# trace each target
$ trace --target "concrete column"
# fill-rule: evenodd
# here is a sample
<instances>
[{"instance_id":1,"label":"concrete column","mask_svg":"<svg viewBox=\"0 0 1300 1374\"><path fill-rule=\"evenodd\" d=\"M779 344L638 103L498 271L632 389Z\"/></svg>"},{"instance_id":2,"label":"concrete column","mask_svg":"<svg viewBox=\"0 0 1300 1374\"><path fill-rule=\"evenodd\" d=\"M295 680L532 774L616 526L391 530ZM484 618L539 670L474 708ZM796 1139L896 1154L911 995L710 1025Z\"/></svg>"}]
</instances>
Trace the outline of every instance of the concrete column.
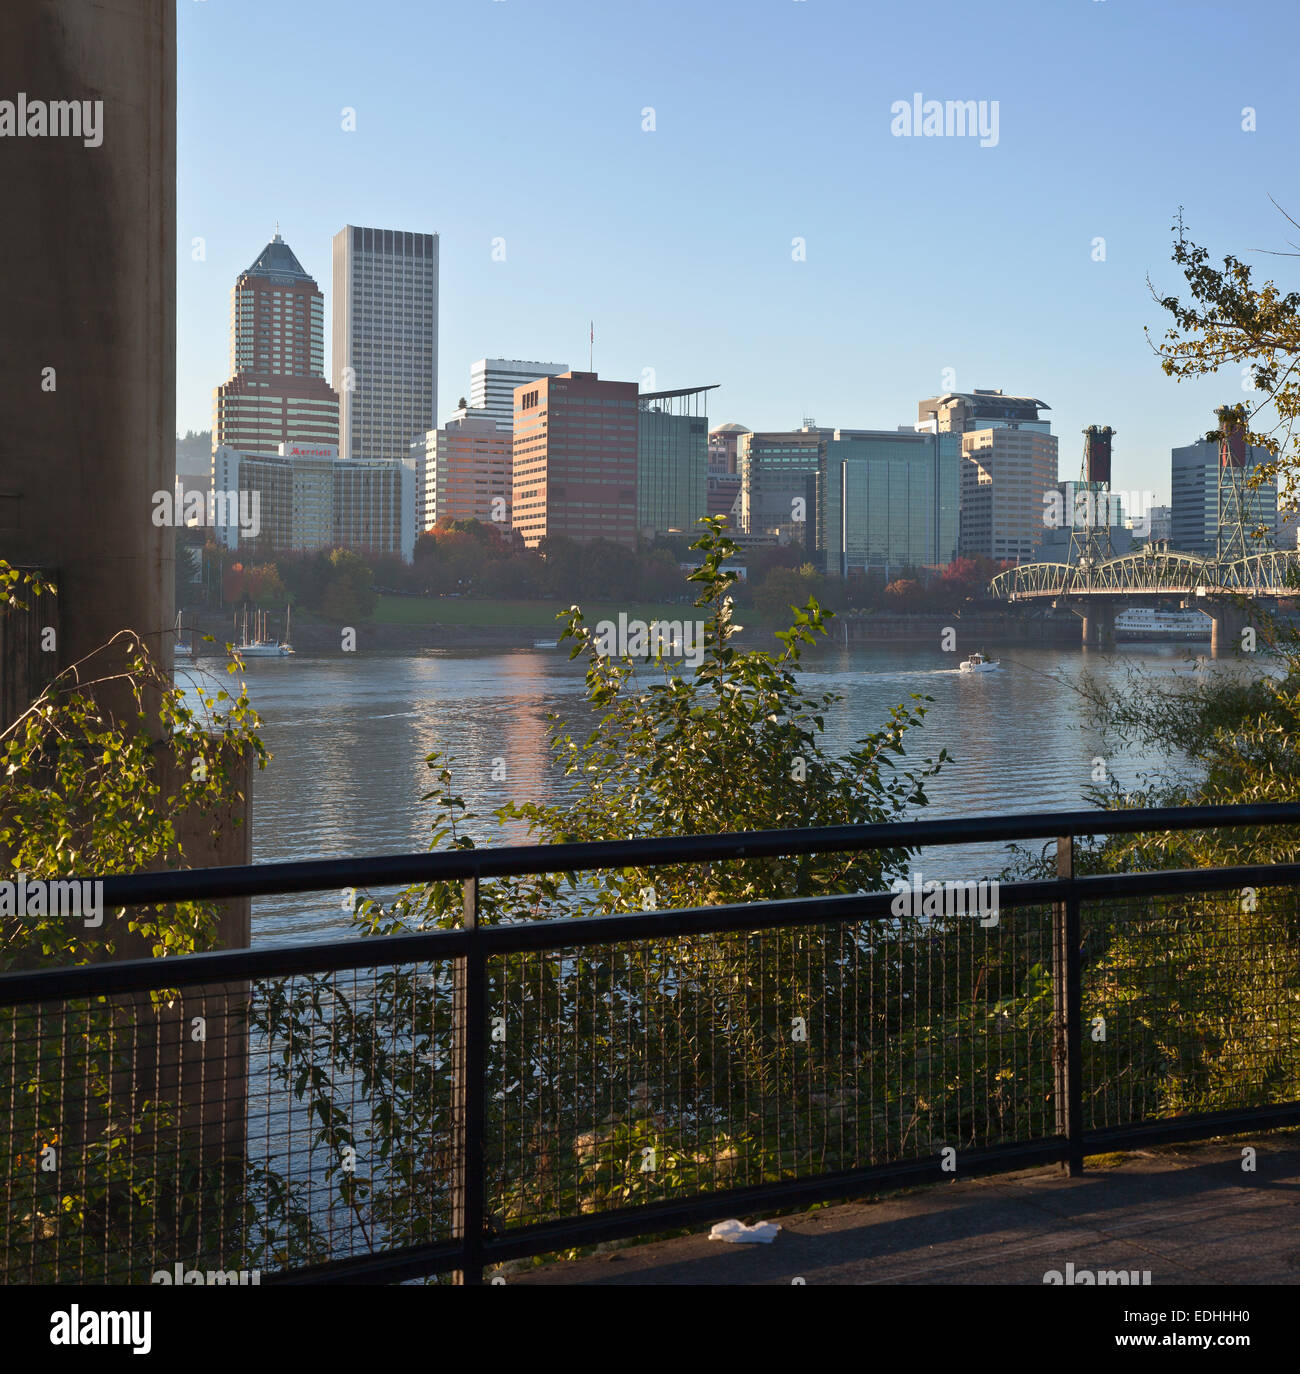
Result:
<instances>
[{"instance_id":1,"label":"concrete column","mask_svg":"<svg viewBox=\"0 0 1300 1374\"><path fill-rule=\"evenodd\" d=\"M24 0L0 7L0 100L91 102L91 136L32 136L0 138L0 177L5 203L0 219L0 262L5 263L5 301L0 328L0 557L56 572L60 607L59 668L82 658L123 628L133 628L171 665L170 639L161 633L173 621L173 530L152 525L153 493L173 489L175 429L176 49L174 0Z\"/></svg>"},{"instance_id":2,"label":"concrete column","mask_svg":"<svg viewBox=\"0 0 1300 1374\"><path fill-rule=\"evenodd\" d=\"M0 348L0 558L46 570L58 586L58 641L54 667L61 669L90 655L123 629L135 630L168 673L172 664L174 530L154 525L155 494L173 492L175 427L176 127L176 0L11 0L0 6L0 99L24 110L23 136L0 136L0 258L5 275ZM129 996L116 1003L129 1028L135 1057L108 1111L129 1113L133 1097L179 1097L184 1125L197 1127L210 1158L237 1155L243 1146L245 1029L235 1015L244 987L189 992L174 1009L154 1010ZM242 798L217 820L193 813L175 820L191 864L248 862L250 769L243 769ZM222 904L222 941L248 944L248 902L239 901ZM128 694L104 688L98 698L108 711L135 714ZM160 750L159 779L164 798L175 785L175 763ZM189 1034L193 1014L213 1022L205 1042ZM67 121L60 136L50 136L52 102ZM134 1145L144 1158L150 1146L173 1149L171 1136ZM67 1123L67 1133L93 1134L90 1120ZM44 132L33 113L37 101L45 108Z\"/></svg>"},{"instance_id":3,"label":"concrete column","mask_svg":"<svg viewBox=\"0 0 1300 1374\"><path fill-rule=\"evenodd\" d=\"M1247 621L1246 609L1232 600L1207 598L1201 607L1211 618L1211 655L1220 656L1239 652L1241 648L1241 635Z\"/></svg>"},{"instance_id":4,"label":"concrete column","mask_svg":"<svg viewBox=\"0 0 1300 1374\"><path fill-rule=\"evenodd\" d=\"M1094 598L1079 599L1071 608L1082 617L1082 643L1087 646L1098 647L1109 647L1114 645L1115 606L1108 598Z\"/></svg>"}]
</instances>

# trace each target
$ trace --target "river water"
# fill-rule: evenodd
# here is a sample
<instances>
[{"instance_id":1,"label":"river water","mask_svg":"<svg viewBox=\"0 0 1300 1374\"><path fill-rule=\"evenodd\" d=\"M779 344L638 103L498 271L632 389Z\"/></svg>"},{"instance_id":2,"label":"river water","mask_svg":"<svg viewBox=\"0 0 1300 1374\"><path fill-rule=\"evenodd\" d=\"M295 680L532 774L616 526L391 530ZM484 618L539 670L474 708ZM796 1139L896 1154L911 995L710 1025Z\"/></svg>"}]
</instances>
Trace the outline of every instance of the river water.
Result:
<instances>
[{"instance_id":1,"label":"river water","mask_svg":"<svg viewBox=\"0 0 1300 1374\"><path fill-rule=\"evenodd\" d=\"M583 665L561 648L403 652L249 660L244 677L273 761L254 781L253 854L255 863L427 850L430 805L419 800L433 785L424 757L435 749L453 756L454 789L474 811L485 815L507 801L561 798L565 783L547 756L547 712L560 713L580 741L591 722L582 701ZM1083 717L1077 685L1084 671L1121 686L1132 668L1191 681L1198 672L1243 671L1229 662L1195 662L1204 645L1132 645L1108 651L1012 646L1000 653L1002 671L963 675L953 659L927 646L899 644L827 648L805 659L804 683L810 690L838 692L843 699L827 714L827 746L840 751L885 724L890 708L917 691L933 698L925 724L907 737L910 757L917 761L946 747L954 759L929 786L928 818L1039 812L1080 806L1098 757L1124 782L1164 769L1166 760L1107 750ZM256 946L302 942L344 934L346 921L338 899L308 894L255 900L252 939ZM1001 845L969 845L917 860L928 877L995 877L1008 858ZM485 818L475 839L519 842ZM196 668L178 671L178 684L192 683Z\"/></svg>"}]
</instances>

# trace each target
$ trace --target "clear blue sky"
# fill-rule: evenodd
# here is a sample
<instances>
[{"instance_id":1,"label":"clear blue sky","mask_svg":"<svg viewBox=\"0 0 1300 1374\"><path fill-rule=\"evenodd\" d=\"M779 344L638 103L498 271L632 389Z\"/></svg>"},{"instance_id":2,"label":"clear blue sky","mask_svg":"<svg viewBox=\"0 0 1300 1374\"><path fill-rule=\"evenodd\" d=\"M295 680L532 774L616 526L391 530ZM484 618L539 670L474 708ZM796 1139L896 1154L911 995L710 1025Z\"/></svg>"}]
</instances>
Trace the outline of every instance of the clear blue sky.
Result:
<instances>
[{"instance_id":1,"label":"clear blue sky","mask_svg":"<svg viewBox=\"0 0 1300 1374\"><path fill-rule=\"evenodd\" d=\"M275 224L326 294L326 372L329 376L330 236L347 222L441 234L440 421L468 388L469 363L484 355L558 360L586 368L588 319L596 319L596 371L634 381L651 367L658 389L717 382L709 420L784 429L811 415L822 425L894 428L955 369L955 390L995 387L1043 398L1061 444L1061 475L1075 476L1086 423L1115 427L1115 487L1169 493L1169 446L1189 442L1211 425L1214 405L1242 398L1240 375L1179 385L1159 372L1142 326L1165 327L1145 280L1172 291L1183 283L1169 259L1170 226L1181 204L1191 233L1215 252L1284 248L1300 236L1269 203L1270 192L1299 220L1297 90L1288 73L1300 31L1296 0L1002 0L992 5L939 0L903 5L870 0L335 0L179 0L178 428L209 428L212 390L229 375L229 287L270 238ZM998 101L999 140L892 136L890 105L916 92L928 99ZM1300 277L1300 261L1250 256L1286 290ZM1242 132L1242 107L1256 108L1257 131ZM356 131L341 130L343 107L356 109ZM806 240L806 262L791 260L794 237ZM656 131L642 132L644 106L654 107ZM491 260L496 236L506 239L506 262ZM1106 261L1092 261L1094 238L1105 237ZM206 260L192 260L191 241L205 239Z\"/></svg>"}]
</instances>

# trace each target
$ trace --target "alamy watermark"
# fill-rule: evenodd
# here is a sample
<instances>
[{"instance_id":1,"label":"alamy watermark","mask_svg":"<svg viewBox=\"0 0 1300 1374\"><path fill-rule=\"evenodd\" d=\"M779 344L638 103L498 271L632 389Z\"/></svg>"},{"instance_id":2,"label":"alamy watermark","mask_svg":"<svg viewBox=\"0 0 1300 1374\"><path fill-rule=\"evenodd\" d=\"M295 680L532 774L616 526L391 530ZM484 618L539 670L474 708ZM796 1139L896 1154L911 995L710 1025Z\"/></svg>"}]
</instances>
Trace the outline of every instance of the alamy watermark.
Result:
<instances>
[{"instance_id":1,"label":"alamy watermark","mask_svg":"<svg viewBox=\"0 0 1300 1374\"><path fill-rule=\"evenodd\" d=\"M18 92L16 100L0 100L0 137L63 137L80 138L85 147L98 148L103 142L103 100L29 100L25 92Z\"/></svg>"},{"instance_id":2,"label":"alamy watermark","mask_svg":"<svg viewBox=\"0 0 1300 1374\"><path fill-rule=\"evenodd\" d=\"M913 873L910 878L900 876L892 881L891 890L896 894L891 905L892 914L897 917L936 917L979 916L981 925L987 928L999 924L999 885L996 880L960 881L923 880L921 873Z\"/></svg>"},{"instance_id":3,"label":"alamy watermark","mask_svg":"<svg viewBox=\"0 0 1300 1374\"><path fill-rule=\"evenodd\" d=\"M1051 529L1088 527L1119 526L1130 519L1133 532L1139 535L1149 534L1151 513L1155 504L1155 493L1151 491L1096 490L1082 487L1075 490L1068 505L1064 494L1055 487L1042 493L1044 526Z\"/></svg>"},{"instance_id":4,"label":"alamy watermark","mask_svg":"<svg viewBox=\"0 0 1300 1374\"><path fill-rule=\"evenodd\" d=\"M1057 1270L1048 1270L1043 1277L1043 1284L1066 1286L1145 1286L1151 1284L1151 1270L1077 1270L1072 1262L1067 1262L1064 1272Z\"/></svg>"},{"instance_id":5,"label":"alamy watermark","mask_svg":"<svg viewBox=\"0 0 1300 1374\"><path fill-rule=\"evenodd\" d=\"M20 872L16 881L10 879L0 880L0 918L47 917L61 918L72 917L82 919L87 927L99 927L103 920L103 880L29 880Z\"/></svg>"},{"instance_id":6,"label":"alamy watermark","mask_svg":"<svg viewBox=\"0 0 1300 1374\"><path fill-rule=\"evenodd\" d=\"M927 100L917 91L910 101L899 99L890 106L891 120L890 130L894 137L979 137L981 147L996 147L999 140L999 102L995 100Z\"/></svg>"},{"instance_id":7,"label":"alamy watermark","mask_svg":"<svg viewBox=\"0 0 1300 1374\"><path fill-rule=\"evenodd\" d=\"M155 526L201 526L227 528L237 527L246 539L256 539L261 529L261 494L260 490L218 491L193 489L185 492L183 497L174 492L158 491L152 495L153 510L152 521Z\"/></svg>"},{"instance_id":8,"label":"alamy watermark","mask_svg":"<svg viewBox=\"0 0 1300 1374\"><path fill-rule=\"evenodd\" d=\"M176 1261L171 1271L159 1270L154 1272L151 1279L152 1284L168 1285L260 1286L261 1270L210 1270L186 1269L183 1263Z\"/></svg>"},{"instance_id":9,"label":"alamy watermark","mask_svg":"<svg viewBox=\"0 0 1300 1374\"><path fill-rule=\"evenodd\" d=\"M51 1314L49 1341L51 1345L132 1346L132 1354L149 1354L151 1349L151 1312L130 1310L104 1311L93 1309L82 1310L78 1304L72 1304L69 1309L57 1310Z\"/></svg>"},{"instance_id":10,"label":"alamy watermark","mask_svg":"<svg viewBox=\"0 0 1300 1374\"><path fill-rule=\"evenodd\" d=\"M679 621L657 620L648 623L639 619L629 619L626 613L620 612L617 623L607 620L597 622L593 643L600 656L633 657L651 656L679 657L695 669L702 664L704 651L704 623L700 621Z\"/></svg>"}]
</instances>

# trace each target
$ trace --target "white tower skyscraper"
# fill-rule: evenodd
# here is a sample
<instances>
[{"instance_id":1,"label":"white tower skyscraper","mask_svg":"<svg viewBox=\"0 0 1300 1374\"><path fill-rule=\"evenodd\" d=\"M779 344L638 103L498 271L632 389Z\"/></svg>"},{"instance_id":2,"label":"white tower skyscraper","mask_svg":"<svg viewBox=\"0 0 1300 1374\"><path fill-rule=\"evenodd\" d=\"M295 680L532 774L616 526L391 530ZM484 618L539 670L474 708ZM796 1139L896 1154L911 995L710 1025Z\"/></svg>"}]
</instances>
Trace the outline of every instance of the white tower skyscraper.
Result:
<instances>
[{"instance_id":1,"label":"white tower skyscraper","mask_svg":"<svg viewBox=\"0 0 1300 1374\"><path fill-rule=\"evenodd\" d=\"M339 442L341 459L407 459L411 441L437 425L439 235L347 225L333 237L332 376L340 407Z\"/></svg>"},{"instance_id":2,"label":"white tower skyscraper","mask_svg":"<svg viewBox=\"0 0 1300 1374\"><path fill-rule=\"evenodd\" d=\"M513 428L514 406L514 391L517 386L547 376L557 376L570 370L568 363L554 363L498 358L483 358L472 364L469 404L470 411L483 411L497 422L498 428L509 429Z\"/></svg>"}]
</instances>

